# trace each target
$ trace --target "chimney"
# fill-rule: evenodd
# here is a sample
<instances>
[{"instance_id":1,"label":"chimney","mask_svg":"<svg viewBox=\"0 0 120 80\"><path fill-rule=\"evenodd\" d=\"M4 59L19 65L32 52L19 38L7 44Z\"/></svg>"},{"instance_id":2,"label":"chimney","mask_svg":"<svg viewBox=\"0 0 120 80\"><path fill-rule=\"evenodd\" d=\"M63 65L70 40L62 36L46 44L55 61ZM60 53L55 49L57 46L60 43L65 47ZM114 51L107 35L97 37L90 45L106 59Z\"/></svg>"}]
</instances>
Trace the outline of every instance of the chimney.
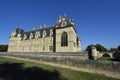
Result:
<instances>
[{"instance_id":1,"label":"chimney","mask_svg":"<svg viewBox=\"0 0 120 80\"><path fill-rule=\"evenodd\" d=\"M32 25L32 31L36 30L35 29L34 25L33 27Z\"/></svg>"},{"instance_id":2,"label":"chimney","mask_svg":"<svg viewBox=\"0 0 120 80\"><path fill-rule=\"evenodd\" d=\"M44 24L44 28L48 27L46 26L48 25Z\"/></svg>"},{"instance_id":3,"label":"chimney","mask_svg":"<svg viewBox=\"0 0 120 80\"><path fill-rule=\"evenodd\" d=\"M39 29L42 29L42 25L41 26L40 24Z\"/></svg>"}]
</instances>

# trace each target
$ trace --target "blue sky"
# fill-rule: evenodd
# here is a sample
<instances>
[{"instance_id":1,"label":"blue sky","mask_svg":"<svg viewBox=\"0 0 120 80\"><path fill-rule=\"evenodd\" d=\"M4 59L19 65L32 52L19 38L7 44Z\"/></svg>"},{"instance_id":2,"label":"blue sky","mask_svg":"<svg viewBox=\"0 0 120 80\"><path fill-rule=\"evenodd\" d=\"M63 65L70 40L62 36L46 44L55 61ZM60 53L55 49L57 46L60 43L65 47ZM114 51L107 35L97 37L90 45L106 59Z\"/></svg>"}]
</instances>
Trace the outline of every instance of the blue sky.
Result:
<instances>
[{"instance_id":1,"label":"blue sky","mask_svg":"<svg viewBox=\"0 0 120 80\"><path fill-rule=\"evenodd\" d=\"M120 0L0 0L0 36L1 36L0 40L0 44L8 44L9 40L9 37L11 33L16 26L18 26L23 29L27 31L31 30L31 26L35 26L37 29L40 24L44 25L42 24L46 23L49 26L54 25L59 15L64 15L64 12L66 12L68 17L70 18L74 18L76 23L76 28L79 35L81 39L83 49L85 49L87 45L91 44L95 44L97 43L101 44L107 48L116 47L119 45L120 45Z\"/></svg>"}]
</instances>

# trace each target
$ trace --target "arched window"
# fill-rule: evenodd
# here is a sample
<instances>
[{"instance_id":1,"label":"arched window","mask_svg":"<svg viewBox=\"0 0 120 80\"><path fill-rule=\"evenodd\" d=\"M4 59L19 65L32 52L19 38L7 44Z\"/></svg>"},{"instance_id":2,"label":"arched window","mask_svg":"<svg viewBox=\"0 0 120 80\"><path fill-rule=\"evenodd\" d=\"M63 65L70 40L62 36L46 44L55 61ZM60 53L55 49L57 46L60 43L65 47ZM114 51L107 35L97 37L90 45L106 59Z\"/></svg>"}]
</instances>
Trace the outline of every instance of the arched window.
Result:
<instances>
[{"instance_id":1,"label":"arched window","mask_svg":"<svg viewBox=\"0 0 120 80\"><path fill-rule=\"evenodd\" d=\"M67 25L67 22L63 21L65 22L62 22L61 27L63 27Z\"/></svg>"},{"instance_id":2,"label":"arched window","mask_svg":"<svg viewBox=\"0 0 120 80\"><path fill-rule=\"evenodd\" d=\"M31 32L30 35L29 39L32 39L33 38L33 34Z\"/></svg>"},{"instance_id":3,"label":"arched window","mask_svg":"<svg viewBox=\"0 0 120 80\"><path fill-rule=\"evenodd\" d=\"M61 46L68 46L68 36L66 32L63 32L62 36L61 34Z\"/></svg>"},{"instance_id":4,"label":"arched window","mask_svg":"<svg viewBox=\"0 0 120 80\"><path fill-rule=\"evenodd\" d=\"M35 33L35 38L39 38L40 37L40 33L41 32L37 31Z\"/></svg>"},{"instance_id":5,"label":"arched window","mask_svg":"<svg viewBox=\"0 0 120 80\"><path fill-rule=\"evenodd\" d=\"M44 29L43 33L43 37L46 37L46 31Z\"/></svg>"}]
</instances>

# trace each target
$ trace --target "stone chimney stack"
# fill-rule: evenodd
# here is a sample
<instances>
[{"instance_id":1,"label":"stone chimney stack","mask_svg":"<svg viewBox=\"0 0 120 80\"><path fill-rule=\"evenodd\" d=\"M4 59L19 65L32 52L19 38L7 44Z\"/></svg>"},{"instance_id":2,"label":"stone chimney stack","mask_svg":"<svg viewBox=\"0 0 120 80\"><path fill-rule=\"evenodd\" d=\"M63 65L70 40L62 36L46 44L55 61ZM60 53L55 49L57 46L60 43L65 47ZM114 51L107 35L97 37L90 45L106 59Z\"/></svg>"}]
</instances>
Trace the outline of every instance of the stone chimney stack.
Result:
<instances>
[{"instance_id":1,"label":"stone chimney stack","mask_svg":"<svg viewBox=\"0 0 120 80\"><path fill-rule=\"evenodd\" d=\"M46 26L48 25L44 24L44 28L48 27Z\"/></svg>"},{"instance_id":2,"label":"stone chimney stack","mask_svg":"<svg viewBox=\"0 0 120 80\"><path fill-rule=\"evenodd\" d=\"M42 29L42 25L41 26L40 24L39 29Z\"/></svg>"},{"instance_id":3,"label":"stone chimney stack","mask_svg":"<svg viewBox=\"0 0 120 80\"><path fill-rule=\"evenodd\" d=\"M32 31L36 30L35 29L34 25L33 27L32 25Z\"/></svg>"}]
</instances>

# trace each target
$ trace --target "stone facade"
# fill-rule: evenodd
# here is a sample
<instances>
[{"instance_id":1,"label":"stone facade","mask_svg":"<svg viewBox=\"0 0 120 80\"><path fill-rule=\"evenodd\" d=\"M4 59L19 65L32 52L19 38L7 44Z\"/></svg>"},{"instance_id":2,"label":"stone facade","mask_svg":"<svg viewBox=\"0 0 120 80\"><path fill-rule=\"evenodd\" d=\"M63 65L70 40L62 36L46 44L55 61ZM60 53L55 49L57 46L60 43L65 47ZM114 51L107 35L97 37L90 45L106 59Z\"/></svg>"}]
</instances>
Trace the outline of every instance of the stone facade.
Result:
<instances>
[{"instance_id":1,"label":"stone facade","mask_svg":"<svg viewBox=\"0 0 120 80\"><path fill-rule=\"evenodd\" d=\"M8 48L8 52L80 52L81 50L81 41L78 35L77 34L75 24L73 19L68 19L68 17L64 16L65 17L60 16L58 20L57 20L55 25L47 28L45 24L43 28L42 27L41 25L39 29L35 29L35 27L32 27L32 31L29 31L25 32L24 30L17 27L12 33L10 37L9 45Z\"/></svg>"}]
</instances>

